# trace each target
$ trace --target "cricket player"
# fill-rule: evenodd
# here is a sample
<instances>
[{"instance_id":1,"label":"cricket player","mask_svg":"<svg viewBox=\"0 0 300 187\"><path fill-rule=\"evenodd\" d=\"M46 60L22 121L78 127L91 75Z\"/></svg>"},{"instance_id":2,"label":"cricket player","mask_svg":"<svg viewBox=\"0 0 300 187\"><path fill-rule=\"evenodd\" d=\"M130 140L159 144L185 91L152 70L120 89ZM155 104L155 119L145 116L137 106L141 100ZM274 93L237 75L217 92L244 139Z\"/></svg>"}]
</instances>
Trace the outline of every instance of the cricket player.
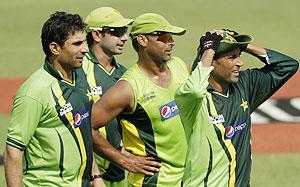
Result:
<instances>
[{"instance_id":1,"label":"cricket player","mask_svg":"<svg viewBox=\"0 0 300 187\"><path fill-rule=\"evenodd\" d=\"M88 52L88 47L86 41L86 35L83 22L78 14L68 14L64 12L56 12L44 23L41 36L42 43L44 52L46 56L44 64L41 68L32 74L23 84L18 91L14 100L11 122L8 129L4 158L5 175L8 187L35 186L90 186L90 180L93 180L92 184L96 186L100 186L104 185L101 178L93 177L99 175L93 171L99 172L97 166L92 168L93 159L91 125L91 96L87 82L83 71L81 67L84 55Z\"/></svg>"},{"instance_id":2,"label":"cricket player","mask_svg":"<svg viewBox=\"0 0 300 187\"><path fill-rule=\"evenodd\" d=\"M229 186L249 186L252 160L251 155L251 121L250 116L252 112L278 90L298 69L298 62L293 58L272 50L259 47L249 44L253 39L248 35L239 35L235 32L220 30L212 30L201 37L198 55L193 66L194 69L190 77L187 81L176 93L175 99L180 111L182 120L188 141L188 150L183 183L183 186L193 187L198 186L222 187ZM266 65L262 68L248 69L244 71L240 69L244 63L240 57L241 51L258 58Z\"/></svg>"},{"instance_id":3,"label":"cricket player","mask_svg":"<svg viewBox=\"0 0 300 187\"><path fill-rule=\"evenodd\" d=\"M101 97L110 87L116 83L126 70L124 66L116 62L115 55L119 55L123 53L125 43L128 39L127 31L128 27L133 21L132 19L124 18L116 9L109 7L100 7L90 12L85 20L87 33L87 39L90 51L86 55L83 62L83 66L91 91L94 102L98 101ZM114 163L104 159L96 154L95 156L98 164L101 169L104 170L103 177L105 183L107 187L112 186L116 186L121 187L126 186L125 175L124 169L121 168ZM121 136L119 130L119 122L114 118L110 123L98 130L101 135L107 139L110 144L114 146L117 150L121 151Z\"/></svg>"},{"instance_id":4,"label":"cricket player","mask_svg":"<svg viewBox=\"0 0 300 187\"><path fill-rule=\"evenodd\" d=\"M175 42L172 35L183 35L186 30L182 28L171 25L165 18L160 15L152 13L147 13L137 17L133 23L130 33L134 49L137 51L138 57L137 64L130 67L115 85L103 95L101 99L93 105L92 121L93 123L93 138L96 150L106 151L106 155L110 154L110 158L124 167L127 164L122 164L123 159L112 151L108 151L109 147L101 144L101 137L96 131L99 127L103 126L118 115L121 120L123 141L126 150L131 153L130 157L144 159L144 162L150 166L143 166L139 173L133 171L129 172L128 179L128 186L157 186L161 187L170 186L180 186L182 181L187 147L184 130L179 116L179 112L174 99L175 92L179 86L183 84L188 76L188 71L184 62L178 57L172 56L172 52ZM157 166L160 170L154 170Z\"/></svg>"}]
</instances>

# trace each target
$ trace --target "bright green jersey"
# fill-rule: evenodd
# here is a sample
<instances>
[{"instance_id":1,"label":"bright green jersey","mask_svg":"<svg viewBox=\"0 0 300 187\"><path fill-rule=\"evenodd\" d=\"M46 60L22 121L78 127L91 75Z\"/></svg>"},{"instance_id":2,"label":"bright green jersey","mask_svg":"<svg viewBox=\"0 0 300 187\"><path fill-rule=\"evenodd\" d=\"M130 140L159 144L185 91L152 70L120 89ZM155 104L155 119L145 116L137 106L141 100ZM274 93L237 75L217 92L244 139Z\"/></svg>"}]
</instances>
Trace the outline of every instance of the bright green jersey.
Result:
<instances>
[{"instance_id":1,"label":"bright green jersey","mask_svg":"<svg viewBox=\"0 0 300 187\"><path fill-rule=\"evenodd\" d=\"M127 151L136 155L145 156L152 156L158 158L161 162L161 166L160 171L153 176L146 176L142 174L129 173L128 178L128 184L135 186L159 186L163 187L168 186L180 186L182 179L186 154L187 145L183 127L179 116L179 112L176 104L174 100L174 95L177 88L184 83L188 76L188 72L186 66L182 60L176 57L174 57L166 63L171 73L171 79L168 88L162 88L151 81L142 71L137 64L133 66L119 79L127 81L132 86L135 100L134 108L131 113L123 113L119 118L128 120L131 123L121 120L123 142Z\"/></svg>"},{"instance_id":2,"label":"bright green jersey","mask_svg":"<svg viewBox=\"0 0 300 187\"><path fill-rule=\"evenodd\" d=\"M24 151L23 162L23 185L26 186L89 186L91 172L92 158L92 142L90 116L91 114L91 101L89 97L88 85L83 72L81 68L73 72L73 85L63 80L61 74L53 68L51 64L46 60L44 66L28 78L20 88L17 93L14 102L11 123L8 128L8 134L6 143L19 149Z\"/></svg>"},{"instance_id":3,"label":"bright green jersey","mask_svg":"<svg viewBox=\"0 0 300 187\"><path fill-rule=\"evenodd\" d=\"M188 142L188 148L187 158L183 182L183 186L194 187L209 186L213 187L238 186L250 186L251 160L251 120L250 115L257 107L271 96L276 91L297 71L298 65L297 61L289 57L271 50L267 50L267 56L265 61L269 63L260 69L253 69L240 72L239 82L229 85L228 93L224 95L214 90L212 86L208 84L208 79L213 68L204 68L200 62L186 83L177 92L175 98L181 113L181 118L186 131Z\"/></svg>"},{"instance_id":4,"label":"bright green jersey","mask_svg":"<svg viewBox=\"0 0 300 187\"><path fill-rule=\"evenodd\" d=\"M94 102L98 101L103 94L112 86L116 83L126 70L126 68L120 64L116 63L114 58L112 62L113 67L109 73L99 62L91 50L86 55L83 62L83 68L87 78L88 83L90 87ZM103 177L105 180L115 182L123 180L125 176L124 170L117 166L117 165L106 160L97 155L95 155L96 160L101 169L105 170ZM99 129L100 134L108 140L108 142L118 150L121 150L121 137L120 133L118 129L119 128L117 119L113 119L110 123Z\"/></svg>"}]
</instances>

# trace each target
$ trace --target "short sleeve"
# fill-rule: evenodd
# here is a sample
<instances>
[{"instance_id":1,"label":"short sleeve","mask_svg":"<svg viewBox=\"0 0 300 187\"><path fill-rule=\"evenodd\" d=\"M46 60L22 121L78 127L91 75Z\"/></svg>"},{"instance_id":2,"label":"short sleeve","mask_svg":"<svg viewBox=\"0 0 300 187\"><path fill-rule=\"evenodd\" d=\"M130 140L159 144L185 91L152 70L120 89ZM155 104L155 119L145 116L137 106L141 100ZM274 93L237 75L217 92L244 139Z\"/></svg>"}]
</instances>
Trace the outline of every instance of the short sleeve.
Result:
<instances>
[{"instance_id":1,"label":"short sleeve","mask_svg":"<svg viewBox=\"0 0 300 187\"><path fill-rule=\"evenodd\" d=\"M13 108L11 120L10 124L8 128L8 133L6 143L17 148L21 150L24 150L29 143L38 125L42 115L42 108L43 110L42 104L38 101L28 96L20 96L15 98Z\"/></svg>"}]
</instances>

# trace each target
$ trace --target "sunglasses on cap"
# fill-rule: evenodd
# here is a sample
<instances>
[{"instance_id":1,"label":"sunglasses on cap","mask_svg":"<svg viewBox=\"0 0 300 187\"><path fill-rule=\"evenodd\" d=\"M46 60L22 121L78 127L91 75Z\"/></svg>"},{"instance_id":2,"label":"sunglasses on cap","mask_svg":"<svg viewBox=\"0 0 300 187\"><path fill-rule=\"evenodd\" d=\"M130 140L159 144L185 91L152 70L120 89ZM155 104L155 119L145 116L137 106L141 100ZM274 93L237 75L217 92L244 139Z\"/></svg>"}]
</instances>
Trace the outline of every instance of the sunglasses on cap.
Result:
<instances>
[{"instance_id":1,"label":"sunglasses on cap","mask_svg":"<svg viewBox=\"0 0 300 187\"><path fill-rule=\"evenodd\" d=\"M164 43L169 43L172 38L173 34L168 32L164 32L157 31L153 32L146 35L158 36L157 42L158 41L160 41Z\"/></svg>"},{"instance_id":2,"label":"sunglasses on cap","mask_svg":"<svg viewBox=\"0 0 300 187\"><path fill-rule=\"evenodd\" d=\"M115 28L109 27L104 27L102 28L91 28L91 29L100 31L101 32L109 33L117 37L120 37L127 33L127 29L129 28L125 27L113 27Z\"/></svg>"}]
</instances>

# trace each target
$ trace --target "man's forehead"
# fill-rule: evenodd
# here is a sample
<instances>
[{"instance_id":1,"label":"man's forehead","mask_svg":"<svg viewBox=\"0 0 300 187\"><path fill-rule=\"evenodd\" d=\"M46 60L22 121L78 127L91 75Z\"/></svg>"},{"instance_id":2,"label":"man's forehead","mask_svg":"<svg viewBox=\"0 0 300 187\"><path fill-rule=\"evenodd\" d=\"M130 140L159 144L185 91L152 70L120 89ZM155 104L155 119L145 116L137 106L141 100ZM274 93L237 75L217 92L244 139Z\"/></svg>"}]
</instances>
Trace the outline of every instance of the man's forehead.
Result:
<instances>
[{"instance_id":1,"label":"man's forehead","mask_svg":"<svg viewBox=\"0 0 300 187\"><path fill-rule=\"evenodd\" d=\"M229 56L236 55L241 53L239 47L237 47L229 51L219 55L218 58L226 57Z\"/></svg>"},{"instance_id":2,"label":"man's forehead","mask_svg":"<svg viewBox=\"0 0 300 187\"><path fill-rule=\"evenodd\" d=\"M69 37L68 35L66 42L69 41L77 41L86 40L86 32L82 30L83 31L79 30L77 31L76 31L73 33L69 33Z\"/></svg>"}]
</instances>

